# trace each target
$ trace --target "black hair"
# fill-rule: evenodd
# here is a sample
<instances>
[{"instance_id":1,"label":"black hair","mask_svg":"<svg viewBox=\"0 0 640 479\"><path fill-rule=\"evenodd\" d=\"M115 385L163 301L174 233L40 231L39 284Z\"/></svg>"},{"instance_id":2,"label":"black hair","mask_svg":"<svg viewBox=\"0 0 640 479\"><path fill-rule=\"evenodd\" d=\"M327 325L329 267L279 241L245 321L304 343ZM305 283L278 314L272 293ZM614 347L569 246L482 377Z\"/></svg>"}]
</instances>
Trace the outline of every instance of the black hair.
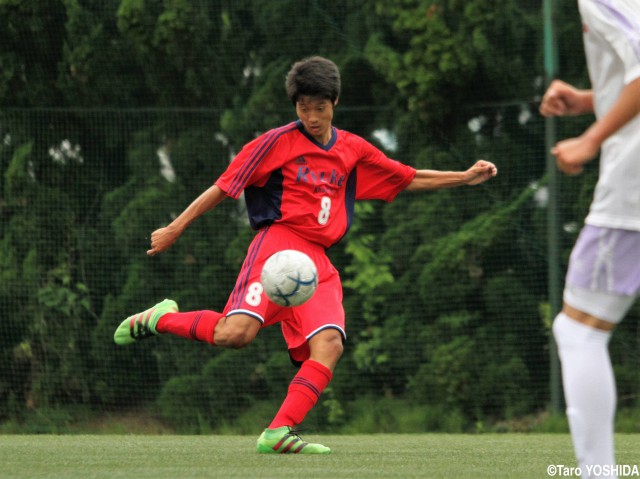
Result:
<instances>
[{"instance_id":1,"label":"black hair","mask_svg":"<svg viewBox=\"0 0 640 479\"><path fill-rule=\"evenodd\" d=\"M329 99L334 105L340 94L341 83L339 70L335 63L325 58L318 56L313 56L304 59L293 64L287 75L285 84L287 95L295 106L300 96L308 96L323 99Z\"/></svg>"}]
</instances>

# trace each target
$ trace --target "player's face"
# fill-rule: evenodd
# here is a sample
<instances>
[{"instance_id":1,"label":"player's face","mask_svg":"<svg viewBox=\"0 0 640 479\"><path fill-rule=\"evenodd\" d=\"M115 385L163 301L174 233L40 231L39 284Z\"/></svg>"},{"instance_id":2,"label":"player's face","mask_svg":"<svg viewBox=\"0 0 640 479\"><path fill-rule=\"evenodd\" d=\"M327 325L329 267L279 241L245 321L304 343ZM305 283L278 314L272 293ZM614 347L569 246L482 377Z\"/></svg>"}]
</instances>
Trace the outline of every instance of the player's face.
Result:
<instances>
[{"instance_id":1,"label":"player's face","mask_svg":"<svg viewBox=\"0 0 640 479\"><path fill-rule=\"evenodd\" d=\"M326 144L330 141L332 134L331 128L332 124L334 105L329 99L319 99L307 96L301 96L296 103L296 112L306 131L317 141L322 144Z\"/></svg>"}]
</instances>

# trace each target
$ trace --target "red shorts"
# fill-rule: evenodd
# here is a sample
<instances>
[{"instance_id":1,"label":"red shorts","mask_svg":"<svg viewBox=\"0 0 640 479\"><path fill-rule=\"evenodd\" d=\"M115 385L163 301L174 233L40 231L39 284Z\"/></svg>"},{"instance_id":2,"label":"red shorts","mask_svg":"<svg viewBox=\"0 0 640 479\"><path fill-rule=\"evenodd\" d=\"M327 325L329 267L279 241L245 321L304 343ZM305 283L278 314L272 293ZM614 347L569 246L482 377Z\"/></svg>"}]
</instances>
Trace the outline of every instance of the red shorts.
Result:
<instances>
[{"instance_id":1,"label":"red shorts","mask_svg":"<svg viewBox=\"0 0 640 479\"><path fill-rule=\"evenodd\" d=\"M246 314L261 322L263 328L281 322L282 332L293 360L299 362L306 360L309 356L308 340L322 330L331 328L339 330L345 341L345 317L342 301L343 297L341 281L338 272L327 257L324 247L302 238L284 226L275 224L262 229L257 233L251 244L236 283L223 312L227 316L238 314ZM318 286L313 296L304 304L294 307L281 307L270 301L261 288L260 277L263 265L270 256L276 252L285 249L293 249L301 251L311 257L315 264L318 272Z\"/></svg>"}]
</instances>

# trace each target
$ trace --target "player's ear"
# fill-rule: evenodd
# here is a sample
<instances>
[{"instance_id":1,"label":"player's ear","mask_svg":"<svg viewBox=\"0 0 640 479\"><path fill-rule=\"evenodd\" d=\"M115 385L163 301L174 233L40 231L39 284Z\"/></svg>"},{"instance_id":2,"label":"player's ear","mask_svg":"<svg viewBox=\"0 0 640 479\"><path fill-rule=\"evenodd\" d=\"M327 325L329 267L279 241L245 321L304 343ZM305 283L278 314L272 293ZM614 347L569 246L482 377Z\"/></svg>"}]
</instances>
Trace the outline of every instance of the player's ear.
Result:
<instances>
[{"instance_id":1,"label":"player's ear","mask_svg":"<svg viewBox=\"0 0 640 479\"><path fill-rule=\"evenodd\" d=\"M333 103L334 108L336 105L337 107L338 101L339 103L339 98L336 98L334 102Z\"/></svg>"}]
</instances>

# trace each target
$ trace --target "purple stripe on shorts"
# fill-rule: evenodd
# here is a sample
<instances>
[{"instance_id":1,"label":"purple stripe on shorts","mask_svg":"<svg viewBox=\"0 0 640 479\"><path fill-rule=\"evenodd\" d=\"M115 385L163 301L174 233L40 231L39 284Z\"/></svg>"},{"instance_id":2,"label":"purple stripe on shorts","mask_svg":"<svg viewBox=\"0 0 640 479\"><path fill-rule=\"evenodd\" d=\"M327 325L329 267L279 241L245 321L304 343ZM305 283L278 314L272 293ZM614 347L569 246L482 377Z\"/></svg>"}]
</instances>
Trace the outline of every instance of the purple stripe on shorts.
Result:
<instances>
[{"instance_id":1,"label":"purple stripe on shorts","mask_svg":"<svg viewBox=\"0 0 640 479\"><path fill-rule=\"evenodd\" d=\"M232 293L232 300L231 305L232 309L238 309L243 302L251 272L266 234L270 227L265 227L259 231L251 245L246 258L241 273L236 282L236 284Z\"/></svg>"},{"instance_id":2,"label":"purple stripe on shorts","mask_svg":"<svg viewBox=\"0 0 640 479\"><path fill-rule=\"evenodd\" d=\"M625 296L634 296L640 294L640 231L636 231L599 227L585 224L572 251L566 278L567 285L578 287L589 290L604 292Z\"/></svg>"}]
</instances>

